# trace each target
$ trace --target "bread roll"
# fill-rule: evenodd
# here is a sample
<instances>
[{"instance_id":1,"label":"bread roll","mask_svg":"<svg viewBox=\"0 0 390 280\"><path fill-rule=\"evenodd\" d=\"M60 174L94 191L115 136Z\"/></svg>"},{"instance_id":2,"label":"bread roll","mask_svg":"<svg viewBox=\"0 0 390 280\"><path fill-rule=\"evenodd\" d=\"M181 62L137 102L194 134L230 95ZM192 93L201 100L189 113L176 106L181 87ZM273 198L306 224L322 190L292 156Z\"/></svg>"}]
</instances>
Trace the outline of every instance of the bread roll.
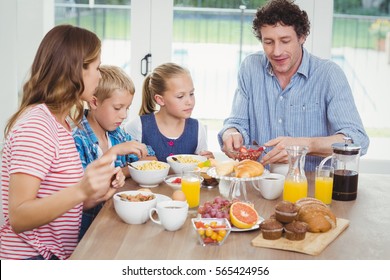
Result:
<instances>
[{"instance_id":1,"label":"bread roll","mask_svg":"<svg viewBox=\"0 0 390 280\"><path fill-rule=\"evenodd\" d=\"M231 160L229 161L220 162L216 163L216 171L217 175L222 176L226 176L231 174L234 170L234 166L238 164L238 162L236 161Z\"/></svg>"},{"instance_id":2,"label":"bread roll","mask_svg":"<svg viewBox=\"0 0 390 280\"><path fill-rule=\"evenodd\" d=\"M263 174L264 170L264 166L260 163L256 161L245 159L237 164L234 168L235 176L238 178L247 178L260 176Z\"/></svg>"},{"instance_id":3,"label":"bread roll","mask_svg":"<svg viewBox=\"0 0 390 280\"><path fill-rule=\"evenodd\" d=\"M315 198L310 197L306 197L306 198L299 199L295 204L298 208L298 210L301 206L309 204L316 204L325 207L327 207L327 205L320 200Z\"/></svg>"},{"instance_id":4,"label":"bread roll","mask_svg":"<svg viewBox=\"0 0 390 280\"><path fill-rule=\"evenodd\" d=\"M316 202L311 203L307 203L300 206L298 213L297 220L304 222L308 224L308 231L313 233L326 232L331 229L336 227L336 218L332 211L326 206L324 206Z\"/></svg>"}]
</instances>

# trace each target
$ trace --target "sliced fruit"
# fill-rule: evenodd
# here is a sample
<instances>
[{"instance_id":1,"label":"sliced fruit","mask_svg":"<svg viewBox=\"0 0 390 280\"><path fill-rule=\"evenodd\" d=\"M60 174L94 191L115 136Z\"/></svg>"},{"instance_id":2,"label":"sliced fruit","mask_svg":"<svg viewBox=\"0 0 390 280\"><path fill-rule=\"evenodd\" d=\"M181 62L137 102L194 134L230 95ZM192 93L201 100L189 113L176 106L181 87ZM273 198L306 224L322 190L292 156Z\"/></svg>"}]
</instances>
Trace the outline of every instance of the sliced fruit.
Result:
<instances>
[{"instance_id":1,"label":"sliced fruit","mask_svg":"<svg viewBox=\"0 0 390 280\"><path fill-rule=\"evenodd\" d=\"M243 202L235 202L231 205L230 210L230 220L232 225L238 228L243 229L251 228L252 227L257 223L258 219L258 214L256 210L250 204Z\"/></svg>"},{"instance_id":2,"label":"sliced fruit","mask_svg":"<svg viewBox=\"0 0 390 280\"><path fill-rule=\"evenodd\" d=\"M206 160L206 161L198 163L198 167L202 168L205 167L211 167L211 163L210 160Z\"/></svg>"}]
</instances>

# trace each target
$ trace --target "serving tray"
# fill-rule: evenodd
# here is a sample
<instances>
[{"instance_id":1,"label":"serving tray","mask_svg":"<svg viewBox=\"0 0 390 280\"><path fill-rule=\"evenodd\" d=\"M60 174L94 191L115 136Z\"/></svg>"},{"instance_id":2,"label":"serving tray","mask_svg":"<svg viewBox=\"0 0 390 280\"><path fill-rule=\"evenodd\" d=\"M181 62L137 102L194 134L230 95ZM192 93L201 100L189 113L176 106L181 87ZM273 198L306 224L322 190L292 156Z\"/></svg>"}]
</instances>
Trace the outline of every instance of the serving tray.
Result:
<instances>
[{"instance_id":1,"label":"serving tray","mask_svg":"<svg viewBox=\"0 0 390 280\"><path fill-rule=\"evenodd\" d=\"M307 232L304 240L298 241L291 241L282 236L280 239L274 240L267 240L263 238L261 233L255 238L251 242L253 246L269 248L292 251L312 255L318 255L333 241L349 226L349 220L337 218L337 226L325 233L313 233Z\"/></svg>"}]
</instances>

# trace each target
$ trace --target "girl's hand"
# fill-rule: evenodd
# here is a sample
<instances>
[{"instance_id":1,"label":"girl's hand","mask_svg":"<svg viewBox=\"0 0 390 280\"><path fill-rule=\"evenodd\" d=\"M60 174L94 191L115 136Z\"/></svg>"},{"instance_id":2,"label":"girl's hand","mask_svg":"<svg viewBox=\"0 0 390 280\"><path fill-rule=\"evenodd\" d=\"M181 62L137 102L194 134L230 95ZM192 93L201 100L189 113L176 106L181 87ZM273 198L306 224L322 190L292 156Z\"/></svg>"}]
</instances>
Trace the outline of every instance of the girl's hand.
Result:
<instances>
[{"instance_id":1,"label":"girl's hand","mask_svg":"<svg viewBox=\"0 0 390 280\"><path fill-rule=\"evenodd\" d=\"M213 159L215 158L212 152L208 151L201 151L199 154L199 155L204 156L209 159L209 158L213 158Z\"/></svg>"}]
</instances>

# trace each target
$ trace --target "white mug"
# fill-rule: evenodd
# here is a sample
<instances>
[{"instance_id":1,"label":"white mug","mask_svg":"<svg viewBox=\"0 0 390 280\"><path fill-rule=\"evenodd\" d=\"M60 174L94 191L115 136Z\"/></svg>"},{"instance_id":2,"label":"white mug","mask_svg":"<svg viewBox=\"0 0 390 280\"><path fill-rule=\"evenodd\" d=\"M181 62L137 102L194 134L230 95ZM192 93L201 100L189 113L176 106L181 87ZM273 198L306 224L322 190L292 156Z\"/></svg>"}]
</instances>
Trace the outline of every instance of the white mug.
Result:
<instances>
[{"instance_id":1,"label":"white mug","mask_svg":"<svg viewBox=\"0 0 390 280\"><path fill-rule=\"evenodd\" d=\"M151 220L155 223L162 225L166 230L171 231L175 231L181 228L185 222L187 217L188 211L188 203L184 201L176 201L172 200L170 201L164 201L157 203L156 208L150 209L149 214ZM158 220L153 218L153 213L156 212L158 216Z\"/></svg>"},{"instance_id":2,"label":"white mug","mask_svg":"<svg viewBox=\"0 0 390 280\"><path fill-rule=\"evenodd\" d=\"M260 192L263 197L264 198L270 200L276 199L277 198L282 194L284 185L285 177L285 176L280 174L274 173L269 173L260 178L257 183L258 187L254 181L253 186L253 187Z\"/></svg>"}]
</instances>

